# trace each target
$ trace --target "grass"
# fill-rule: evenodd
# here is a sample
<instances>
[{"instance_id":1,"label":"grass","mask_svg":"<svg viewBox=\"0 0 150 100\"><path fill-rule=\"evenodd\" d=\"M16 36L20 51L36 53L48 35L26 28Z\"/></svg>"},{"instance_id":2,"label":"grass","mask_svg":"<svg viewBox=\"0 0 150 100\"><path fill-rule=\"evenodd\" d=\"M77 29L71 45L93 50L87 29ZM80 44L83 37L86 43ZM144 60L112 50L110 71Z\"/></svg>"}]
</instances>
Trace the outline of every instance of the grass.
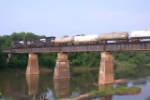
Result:
<instances>
[{"instance_id":1,"label":"grass","mask_svg":"<svg viewBox=\"0 0 150 100\"><path fill-rule=\"evenodd\" d=\"M122 86L118 86L114 88L112 88L102 89L97 91L95 90L90 92L89 94L94 95L92 94L97 95L108 95L119 94L122 95L120 94L124 95L127 94L125 95L131 94L135 94L139 93L141 89L137 87L128 87Z\"/></svg>"},{"instance_id":2,"label":"grass","mask_svg":"<svg viewBox=\"0 0 150 100\"><path fill-rule=\"evenodd\" d=\"M91 98L95 97L94 98L96 97L110 95L115 95L113 94L118 95L130 95L137 94L141 92L141 89L137 87L130 87L122 86L118 86L114 88L113 87L109 87L106 89L94 90L88 93L82 95L76 96L78 97L73 97L73 100L76 100L81 99L86 100L88 98L93 97ZM148 99L146 100L150 100L150 99Z\"/></svg>"}]
</instances>

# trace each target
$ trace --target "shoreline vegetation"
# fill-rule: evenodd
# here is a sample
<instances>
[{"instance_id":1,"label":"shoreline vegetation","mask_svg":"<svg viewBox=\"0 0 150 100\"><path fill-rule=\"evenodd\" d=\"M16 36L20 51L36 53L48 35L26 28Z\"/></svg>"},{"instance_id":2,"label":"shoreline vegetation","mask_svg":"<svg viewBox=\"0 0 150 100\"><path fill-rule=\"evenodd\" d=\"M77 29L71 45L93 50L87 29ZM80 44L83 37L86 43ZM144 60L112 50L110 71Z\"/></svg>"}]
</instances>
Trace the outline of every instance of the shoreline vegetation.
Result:
<instances>
[{"instance_id":1,"label":"shoreline vegetation","mask_svg":"<svg viewBox=\"0 0 150 100\"><path fill-rule=\"evenodd\" d=\"M1 92L0 93L0 99L2 96ZM0 90L1 91L1 87L0 86Z\"/></svg>"},{"instance_id":2,"label":"shoreline vegetation","mask_svg":"<svg viewBox=\"0 0 150 100\"><path fill-rule=\"evenodd\" d=\"M0 93L0 99L2 96L1 91Z\"/></svg>"},{"instance_id":3,"label":"shoreline vegetation","mask_svg":"<svg viewBox=\"0 0 150 100\"><path fill-rule=\"evenodd\" d=\"M90 99L104 96L113 95L130 95L139 94L141 92L141 88L137 87L130 87L122 86L119 86L112 88L113 87L109 87L105 89L95 90L92 91L88 93L82 95L76 96L78 97L73 97L65 99L61 99L64 100L71 100L69 99L74 100L83 100L84 99L85 100L90 98Z\"/></svg>"},{"instance_id":4,"label":"shoreline vegetation","mask_svg":"<svg viewBox=\"0 0 150 100\"><path fill-rule=\"evenodd\" d=\"M77 68L71 68L71 70L76 71L90 71L95 70L99 70L99 67L88 68L84 67L81 67Z\"/></svg>"},{"instance_id":5,"label":"shoreline vegetation","mask_svg":"<svg viewBox=\"0 0 150 100\"><path fill-rule=\"evenodd\" d=\"M150 100L150 96L145 99L146 100Z\"/></svg>"}]
</instances>

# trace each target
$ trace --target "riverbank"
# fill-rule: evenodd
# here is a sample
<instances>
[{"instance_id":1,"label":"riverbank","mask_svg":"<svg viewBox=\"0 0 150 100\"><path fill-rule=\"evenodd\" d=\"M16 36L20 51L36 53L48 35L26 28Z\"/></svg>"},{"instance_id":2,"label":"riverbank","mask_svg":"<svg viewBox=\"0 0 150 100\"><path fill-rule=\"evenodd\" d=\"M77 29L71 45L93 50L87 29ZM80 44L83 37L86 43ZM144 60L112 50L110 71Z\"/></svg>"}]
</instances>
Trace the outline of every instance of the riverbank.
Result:
<instances>
[{"instance_id":1,"label":"riverbank","mask_svg":"<svg viewBox=\"0 0 150 100\"><path fill-rule=\"evenodd\" d=\"M98 70L100 69L96 67L94 68L70 68L70 70L75 71L87 71ZM17 70L13 70L1 71L0 73L25 73L27 71L25 70L15 69ZM52 72L55 70L48 68L41 67L43 68L39 68L39 72L41 73L45 73Z\"/></svg>"},{"instance_id":2,"label":"riverbank","mask_svg":"<svg viewBox=\"0 0 150 100\"><path fill-rule=\"evenodd\" d=\"M99 90L95 90L85 94L77 96L77 97L72 98L62 99L63 100L82 100L85 99L83 100L90 99L104 96L113 95L130 95L139 94L141 92L141 88L136 87L132 87L118 86L119 87L111 88L103 89Z\"/></svg>"},{"instance_id":3,"label":"riverbank","mask_svg":"<svg viewBox=\"0 0 150 100\"><path fill-rule=\"evenodd\" d=\"M99 70L99 67L96 67L92 68L71 68L71 70L76 71L83 71L87 70L88 71L95 70Z\"/></svg>"}]
</instances>

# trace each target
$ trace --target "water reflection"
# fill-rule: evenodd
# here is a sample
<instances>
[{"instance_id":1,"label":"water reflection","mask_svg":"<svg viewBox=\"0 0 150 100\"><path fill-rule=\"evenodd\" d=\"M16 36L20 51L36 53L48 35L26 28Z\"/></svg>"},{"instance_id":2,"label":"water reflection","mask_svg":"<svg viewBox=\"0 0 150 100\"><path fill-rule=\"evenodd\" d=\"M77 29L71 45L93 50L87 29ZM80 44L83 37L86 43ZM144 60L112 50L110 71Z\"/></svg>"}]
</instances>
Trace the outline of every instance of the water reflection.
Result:
<instances>
[{"instance_id":1,"label":"water reflection","mask_svg":"<svg viewBox=\"0 0 150 100\"><path fill-rule=\"evenodd\" d=\"M39 77L39 75L26 75L26 79L28 88L28 95L33 95L37 93L38 91Z\"/></svg>"},{"instance_id":2,"label":"water reflection","mask_svg":"<svg viewBox=\"0 0 150 100\"><path fill-rule=\"evenodd\" d=\"M104 86L100 86L94 85L97 83L98 75L98 71L84 71L86 72L80 71L82 72L71 72L71 76L70 80L53 80L53 73L44 73L39 75L33 75L27 76L24 74L19 74L17 75L9 73L10 74L0 74L0 85L2 96L2 100L38 100L42 99L53 100L63 99L61 98L75 97L89 92L94 90L103 89L109 87L113 87L108 85ZM150 96L150 87L149 89L150 83L150 77L148 76L145 78L140 78L133 81L131 80L130 82L113 85L114 86L122 85L123 86L128 86L128 87L132 86L136 86L141 88L142 90L140 94L124 95L125 96L117 95L113 95L102 97L95 97L95 99L91 98L83 99L86 100L122 100L143 100L147 97Z\"/></svg>"},{"instance_id":3,"label":"water reflection","mask_svg":"<svg viewBox=\"0 0 150 100\"><path fill-rule=\"evenodd\" d=\"M58 99L60 99L67 98L69 94L70 83L70 79L54 79L54 88L57 100Z\"/></svg>"},{"instance_id":4,"label":"water reflection","mask_svg":"<svg viewBox=\"0 0 150 100\"><path fill-rule=\"evenodd\" d=\"M99 100L112 100L112 95L107 95L109 96L100 97Z\"/></svg>"},{"instance_id":5,"label":"water reflection","mask_svg":"<svg viewBox=\"0 0 150 100\"><path fill-rule=\"evenodd\" d=\"M26 82L25 77L21 76L23 75L8 74L1 74L0 77L0 84L2 96L2 100L27 100L32 97L27 94L28 89L27 91L27 86Z\"/></svg>"}]
</instances>

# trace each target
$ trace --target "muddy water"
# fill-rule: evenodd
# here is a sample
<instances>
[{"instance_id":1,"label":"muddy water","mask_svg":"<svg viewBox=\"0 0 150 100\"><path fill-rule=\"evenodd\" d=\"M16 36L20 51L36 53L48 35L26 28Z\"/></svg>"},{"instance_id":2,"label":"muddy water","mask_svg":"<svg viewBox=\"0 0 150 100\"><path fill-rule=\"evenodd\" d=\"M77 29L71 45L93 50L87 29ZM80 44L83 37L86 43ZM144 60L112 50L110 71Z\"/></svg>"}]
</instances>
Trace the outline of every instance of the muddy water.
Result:
<instances>
[{"instance_id":1,"label":"muddy water","mask_svg":"<svg viewBox=\"0 0 150 100\"><path fill-rule=\"evenodd\" d=\"M24 74L15 73L7 74L0 74L0 91L2 94L2 98L0 98L0 100L39 100L43 98L45 99L43 100L58 100L58 99L74 97L79 95L84 94L93 90L98 90L99 87L96 86L98 79L98 71L80 71L73 72L72 70L71 75L71 79L61 80L53 80L53 73L46 73L38 75L33 75L27 76ZM130 86L136 86L141 88L141 93L134 95L121 95L123 96L117 95L113 95L101 97L97 97L92 99L93 100L143 100L147 97L150 96L150 77L148 76L146 76L142 78L138 78L125 83L119 84L114 84L113 86L117 85Z\"/></svg>"}]
</instances>

